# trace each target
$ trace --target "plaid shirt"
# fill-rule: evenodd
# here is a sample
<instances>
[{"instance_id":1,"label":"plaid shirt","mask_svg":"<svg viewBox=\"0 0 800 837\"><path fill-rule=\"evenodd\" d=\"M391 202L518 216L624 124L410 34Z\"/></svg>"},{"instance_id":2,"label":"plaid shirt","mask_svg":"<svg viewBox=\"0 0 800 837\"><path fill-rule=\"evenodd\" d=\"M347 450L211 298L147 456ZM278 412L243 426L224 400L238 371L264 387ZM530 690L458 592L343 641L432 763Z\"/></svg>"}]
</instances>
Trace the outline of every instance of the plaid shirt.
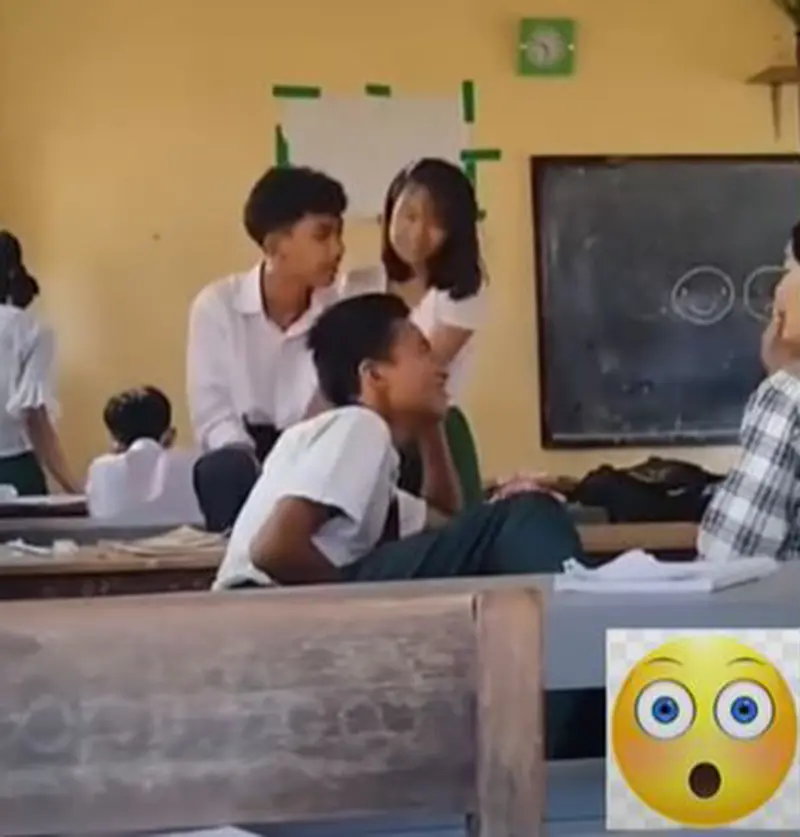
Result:
<instances>
[{"instance_id":1,"label":"plaid shirt","mask_svg":"<svg viewBox=\"0 0 800 837\"><path fill-rule=\"evenodd\" d=\"M772 557L780 559L800 558L800 377L787 371L779 371L763 382L747 403L741 427L741 451L739 461L717 490L702 520L697 546L699 555L711 559L731 559L747 557Z\"/></svg>"}]
</instances>

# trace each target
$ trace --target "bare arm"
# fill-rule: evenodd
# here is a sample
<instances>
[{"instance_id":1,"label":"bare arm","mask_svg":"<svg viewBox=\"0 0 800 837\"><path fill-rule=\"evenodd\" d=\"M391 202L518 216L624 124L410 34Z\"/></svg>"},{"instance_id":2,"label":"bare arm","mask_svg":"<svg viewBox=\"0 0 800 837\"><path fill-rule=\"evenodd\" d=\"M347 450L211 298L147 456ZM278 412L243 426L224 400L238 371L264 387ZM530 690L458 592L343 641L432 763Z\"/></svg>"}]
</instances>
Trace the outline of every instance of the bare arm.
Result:
<instances>
[{"instance_id":1,"label":"bare arm","mask_svg":"<svg viewBox=\"0 0 800 837\"><path fill-rule=\"evenodd\" d=\"M44 406L24 410L23 417L26 432L38 459L65 492L73 494L81 494L81 488L78 482L74 477L68 465L58 436L50 420L46 408Z\"/></svg>"},{"instance_id":2,"label":"bare arm","mask_svg":"<svg viewBox=\"0 0 800 837\"><path fill-rule=\"evenodd\" d=\"M312 537L325 522L338 512L334 509L306 499L297 497L286 497L279 501L253 540L250 558L253 564L279 583L285 585L335 582L341 579L339 571L313 544Z\"/></svg>"},{"instance_id":3,"label":"bare arm","mask_svg":"<svg viewBox=\"0 0 800 837\"><path fill-rule=\"evenodd\" d=\"M474 330L448 324L439 324L433 330L430 337L430 341L433 353L443 367L447 368L471 338Z\"/></svg>"},{"instance_id":4,"label":"bare arm","mask_svg":"<svg viewBox=\"0 0 800 837\"><path fill-rule=\"evenodd\" d=\"M461 510L462 500L459 480L452 459L442 423L438 423L422 433L419 439L419 448L423 470L423 483L422 492L423 498L433 510L437 510L442 515L449 516L457 514Z\"/></svg>"}]
</instances>

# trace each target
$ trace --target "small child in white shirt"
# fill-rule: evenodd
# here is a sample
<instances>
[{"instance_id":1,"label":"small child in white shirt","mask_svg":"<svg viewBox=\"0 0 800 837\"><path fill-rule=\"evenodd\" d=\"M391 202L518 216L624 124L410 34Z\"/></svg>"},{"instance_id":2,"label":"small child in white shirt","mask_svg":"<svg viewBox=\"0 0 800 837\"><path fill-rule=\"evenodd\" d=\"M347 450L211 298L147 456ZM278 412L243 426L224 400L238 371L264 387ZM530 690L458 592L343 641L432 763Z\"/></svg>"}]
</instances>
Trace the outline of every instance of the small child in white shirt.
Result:
<instances>
[{"instance_id":1,"label":"small child in white shirt","mask_svg":"<svg viewBox=\"0 0 800 837\"><path fill-rule=\"evenodd\" d=\"M126 391L112 397L104 408L103 419L112 440L113 452L95 458L89 469L86 491L90 515L98 519L118 519L128 524L200 524L202 519L193 486L193 470L197 455L191 451L173 448L176 436L172 423L171 405L166 395L155 387L147 386Z\"/></svg>"}]
</instances>

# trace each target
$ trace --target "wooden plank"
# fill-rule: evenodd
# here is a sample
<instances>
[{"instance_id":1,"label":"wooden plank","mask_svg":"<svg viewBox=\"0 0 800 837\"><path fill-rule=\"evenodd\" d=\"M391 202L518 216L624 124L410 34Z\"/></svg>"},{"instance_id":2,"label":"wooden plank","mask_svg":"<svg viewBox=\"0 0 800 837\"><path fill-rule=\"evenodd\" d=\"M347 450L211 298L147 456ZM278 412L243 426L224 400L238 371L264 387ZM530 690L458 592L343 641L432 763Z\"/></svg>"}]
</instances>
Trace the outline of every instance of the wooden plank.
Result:
<instances>
[{"instance_id":1,"label":"wooden plank","mask_svg":"<svg viewBox=\"0 0 800 837\"><path fill-rule=\"evenodd\" d=\"M585 551L590 555L616 555L631 549L642 549L646 551L656 553L664 551L694 553L698 529L697 523L681 522L670 523L598 524L589 524L578 527Z\"/></svg>"},{"instance_id":2,"label":"wooden plank","mask_svg":"<svg viewBox=\"0 0 800 837\"><path fill-rule=\"evenodd\" d=\"M276 597L193 594L108 600L11 603L0 609L0 764L4 765L0 796L4 836L205 827L227 822L263 822L403 811L464 811L474 809L476 665L475 595L469 592L420 597L349 596L343 586L341 595ZM498 593L492 608L503 608L504 594ZM514 590L504 595L519 609ZM503 641L529 643L511 634ZM538 599L526 598L529 607L539 608Z\"/></svg>"},{"instance_id":3,"label":"wooden plank","mask_svg":"<svg viewBox=\"0 0 800 837\"><path fill-rule=\"evenodd\" d=\"M0 565L0 576L47 574L87 574L105 571L120 573L129 572L150 572L187 570L206 571L217 568L223 552L150 558L108 554L102 558L93 557L92 551L88 550L72 560L56 562L49 559L34 563ZM585 550L591 554L615 554L635 547L650 551L669 550L673 551L694 550L698 526L693 523L659 523L613 524L582 524L578 528Z\"/></svg>"},{"instance_id":4,"label":"wooden plank","mask_svg":"<svg viewBox=\"0 0 800 837\"><path fill-rule=\"evenodd\" d=\"M542 824L545 799L545 774L543 708L544 697L543 664L544 657L541 594L536 591L516 590L487 592L476 599L478 663L478 718L477 817L467 826L480 837L538 837Z\"/></svg>"}]
</instances>

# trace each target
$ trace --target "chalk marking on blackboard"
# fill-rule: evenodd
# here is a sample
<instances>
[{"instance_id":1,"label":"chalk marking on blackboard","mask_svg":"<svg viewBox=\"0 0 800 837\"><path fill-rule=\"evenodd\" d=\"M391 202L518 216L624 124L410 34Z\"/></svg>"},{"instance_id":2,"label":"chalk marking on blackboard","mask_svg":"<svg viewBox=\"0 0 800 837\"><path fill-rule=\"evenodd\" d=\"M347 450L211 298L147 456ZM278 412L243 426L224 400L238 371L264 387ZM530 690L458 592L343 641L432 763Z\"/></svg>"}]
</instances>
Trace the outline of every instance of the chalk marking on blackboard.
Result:
<instances>
[{"instance_id":1,"label":"chalk marking on blackboard","mask_svg":"<svg viewBox=\"0 0 800 837\"><path fill-rule=\"evenodd\" d=\"M699 265L684 273L674 285L670 295L670 303L673 313L680 318L694 325L701 326L709 326L718 323L728 315L734 306L736 293L734 284L729 275L713 265ZM699 276L713 276L721 283L717 294L713 296L711 303L701 307L698 300L692 298L692 292L688 285Z\"/></svg>"},{"instance_id":2,"label":"chalk marking on blackboard","mask_svg":"<svg viewBox=\"0 0 800 837\"><path fill-rule=\"evenodd\" d=\"M750 316L761 322L769 322L772 314L773 295L775 287L785 273L785 268L775 265L763 265L750 273L744 281L743 290L743 300L745 309ZM760 293L753 285L761 284L762 280L768 284L768 293Z\"/></svg>"}]
</instances>

